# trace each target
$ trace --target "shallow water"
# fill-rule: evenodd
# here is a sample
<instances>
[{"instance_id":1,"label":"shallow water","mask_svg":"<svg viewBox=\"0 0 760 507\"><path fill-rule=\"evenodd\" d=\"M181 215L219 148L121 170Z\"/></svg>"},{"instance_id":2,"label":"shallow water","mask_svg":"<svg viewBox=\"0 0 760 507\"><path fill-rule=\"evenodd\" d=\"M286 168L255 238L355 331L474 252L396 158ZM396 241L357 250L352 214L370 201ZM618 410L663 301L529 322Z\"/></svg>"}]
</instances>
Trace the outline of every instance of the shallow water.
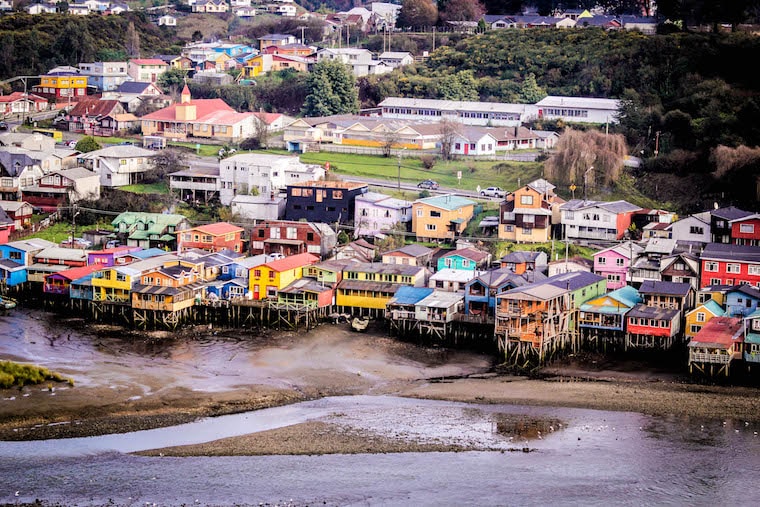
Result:
<instances>
[{"instance_id":1,"label":"shallow water","mask_svg":"<svg viewBox=\"0 0 760 507\"><path fill-rule=\"evenodd\" d=\"M755 435L760 425L734 421L700 421L588 410L470 404L389 397L355 396L319 400L245 414L215 418L183 426L130 434L41 442L0 442L0 502L31 501L35 499L79 505L124 504L133 505L232 504L353 505L576 505L627 504L752 505L760 501L758 493L750 485L760 471L760 439ZM399 438L481 445L504 450L528 446L532 452L485 452L200 458L140 457L122 452L201 441L298 423L310 419L320 419ZM538 421L526 435L515 437L518 427L504 421Z\"/></svg>"},{"instance_id":2,"label":"shallow water","mask_svg":"<svg viewBox=\"0 0 760 507\"><path fill-rule=\"evenodd\" d=\"M663 505L757 505L760 501L754 482L760 471L760 425L752 423L644 416L639 414L558 408L481 405L380 396L353 396L326 399L200 421L192 424L128 434L52 441L0 442L0 503L32 502L36 499L68 505L234 505L238 504L321 505ZM386 379L453 374L481 369L487 362L473 355L435 368L383 354L361 337L330 336L318 345L302 337L288 342L267 343L232 340L171 341L149 345L64 328L47 314L21 311L0 318L0 356L21 358L74 376L78 386L144 385L144 396L150 396L159 378L170 386L223 390L250 383L297 387L309 370L321 375L345 374L379 383ZM309 420L320 420L395 438L466 445L497 450L484 452L191 458L145 457L126 454L138 450L200 442L300 423ZM51 394L37 389L28 400ZM507 452L527 447L535 452ZM20 400L0 400L9 405Z\"/></svg>"}]
</instances>

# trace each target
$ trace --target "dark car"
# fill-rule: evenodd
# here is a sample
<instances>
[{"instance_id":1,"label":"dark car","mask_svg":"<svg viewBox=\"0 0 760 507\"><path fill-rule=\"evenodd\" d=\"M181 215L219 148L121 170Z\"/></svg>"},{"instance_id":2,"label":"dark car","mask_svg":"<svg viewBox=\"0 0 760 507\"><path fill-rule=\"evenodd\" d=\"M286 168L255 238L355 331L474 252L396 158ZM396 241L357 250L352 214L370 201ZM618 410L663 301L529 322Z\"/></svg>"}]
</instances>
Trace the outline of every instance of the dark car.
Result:
<instances>
[{"instance_id":1,"label":"dark car","mask_svg":"<svg viewBox=\"0 0 760 507\"><path fill-rule=\"evenodd\" d=\"M6 122L2 121L0 121L0 131L4 131L9 129L8 125Z\"/></svg>"},{"instance_id":2,"label":"dark car","mask_svg":"<svg viewBox=\"0 0 760 507\"><path fill-rule=\"evenodd\" d=\"M428 179L421 182L417 185L418 188L432 190L436 190L439 188L439 184L437 182Z\"/></svg>"}]
</instances>

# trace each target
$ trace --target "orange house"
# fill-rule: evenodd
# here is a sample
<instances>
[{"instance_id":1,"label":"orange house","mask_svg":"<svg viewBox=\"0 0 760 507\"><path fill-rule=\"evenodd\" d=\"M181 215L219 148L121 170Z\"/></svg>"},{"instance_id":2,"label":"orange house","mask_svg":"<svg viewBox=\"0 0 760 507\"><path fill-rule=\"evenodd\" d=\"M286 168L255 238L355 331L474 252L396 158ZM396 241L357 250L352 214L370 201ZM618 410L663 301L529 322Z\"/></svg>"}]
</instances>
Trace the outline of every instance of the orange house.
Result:
<instances>
[{"instance_id":1,"label":"orange house","mask_svg":"<svg viewBox=\"0 0 760 507\"><path fill-rule=\"evenodd\" d=\"M153 310L174 312L194 305L195 301L203 296L204 284L195 266L180 262L174 265L161 267L147 272L141 275L139 283L132 288L132 308L140 310Z\"/></svg>"},{"instance_id":2,"label":"orange house","mask_svg":"<svg viewBox=\"0 0 760 507\"><path fill-rule=\"evenodd\" d=\"M224 250L230 250L236 252L243 252L243 246L242 234L244 229L240 227L224 222L212 224L204 225L189 229L181 233L181 238L179 250L183 251L191 249L199 249L211 252L218 252Z\"/></svg>"}]
</instances>

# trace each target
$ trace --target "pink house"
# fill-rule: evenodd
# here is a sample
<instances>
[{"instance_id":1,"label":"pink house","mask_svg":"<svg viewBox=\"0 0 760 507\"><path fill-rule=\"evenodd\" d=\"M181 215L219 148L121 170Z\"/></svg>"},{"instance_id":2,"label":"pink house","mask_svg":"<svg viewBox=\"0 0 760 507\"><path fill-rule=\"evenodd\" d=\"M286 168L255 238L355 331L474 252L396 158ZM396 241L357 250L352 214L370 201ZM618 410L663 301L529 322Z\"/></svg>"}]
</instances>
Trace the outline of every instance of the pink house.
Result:
<instances>
[{"instance_id":1,"label":"pink house","mask_svg":"<svg viewBox=\"0 0 760 507\"><path fill-rule=\"evenodd\" d=\"M98 251L93 251L88 253L88 265L96 265L100 268L113 266L118 264L120 265L128 263L132 261L130 258L128 262L120 262L119 259L132 252L140 251L142 248L135 246L120 246Z\"/></svg>"},{"instance_id":2,"label":"pink house","mask_svg":"<svg viewBox=\"0 0 760 507\"><path fill-rule=\"evenodd\" d=\"M629 268L643 250L643 248L632 242L628 241L600 251L593 255L593 259L594 265L593 270L596 274L607 278L607 288L610 290L618 289L627 285L629 280Z\"/></svg>"},{"instance_id":3,"label":"pink house","mask_svg":"<svg viewBox=\"0 0 760 507\"><path fill-rule=\"evenodd\" d=\"M355 213L354 220L357 236L372 235L393 230L394 227L400 224L408 228L412 215L412 203L383 194L374 192L368 192L361 195L357 195L355 199Z\"/></svg>"}]
</instances>

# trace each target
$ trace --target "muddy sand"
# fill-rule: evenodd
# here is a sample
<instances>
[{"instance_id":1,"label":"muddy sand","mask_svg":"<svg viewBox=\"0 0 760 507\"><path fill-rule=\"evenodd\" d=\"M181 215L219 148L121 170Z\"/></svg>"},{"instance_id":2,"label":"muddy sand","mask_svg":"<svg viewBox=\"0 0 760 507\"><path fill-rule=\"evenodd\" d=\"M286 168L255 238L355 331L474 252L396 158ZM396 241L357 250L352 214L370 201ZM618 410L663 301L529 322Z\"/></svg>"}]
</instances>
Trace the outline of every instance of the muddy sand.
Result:
<instances>
[{"instance_id":1,"label":"muddy sand","mask_svg":"<svg viewBox=\"0 0 760 507\"><path fill-rule=\"evenodd\" d=\"M95 328L74 321L62 323L44 314L21 311L0 321L0 357L42 365L75 379L75 386L36 386L0 391L0 440L42 439L93 435L170 426L200 418L276 406L330 395L379 394L469 402L553 406L636 412L664 416L760 420L760 397L757 388L708 386L683 383L672 375L649 371L593 371L557 368L556 377L542 381L493 373L493 358L474 353L419 347L388 338L381 333L353 334L345 326L322 325L307 334L188 329L179 335L155 333L130 336L124 330ZM401 442L316 421L195 446L155 451L174 455L209 455L436 451L467 450L450 446Z\"/></svg>"}]
</instances>

